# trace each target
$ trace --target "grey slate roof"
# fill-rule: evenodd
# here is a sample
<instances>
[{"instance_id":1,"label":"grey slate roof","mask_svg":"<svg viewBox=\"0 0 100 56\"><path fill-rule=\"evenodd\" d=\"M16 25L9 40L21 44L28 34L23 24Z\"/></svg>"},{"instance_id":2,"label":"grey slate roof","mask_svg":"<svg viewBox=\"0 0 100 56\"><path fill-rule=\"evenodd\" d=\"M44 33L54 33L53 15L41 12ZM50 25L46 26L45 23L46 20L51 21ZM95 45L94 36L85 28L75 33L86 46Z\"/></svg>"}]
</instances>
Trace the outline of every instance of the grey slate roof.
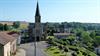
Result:
<instances>
[{"instance_id":1,"label":"grey slate roof","mask_svg":"<svg viewBox=\"0 0 100 56\"><path fill-rule=\"evenodd\" d=\"M37 4L35 16L40 16L39 7L38 1Z\"/></svg>"},{"instance_id":2,"label":"grey slate roof","mask_svg":"<svg viewBox=\"0 0 100 56\"><path fill-rule=\"evenodd\" d=\"M72 35L69 33L54 33L54 35Z\"/></svg>"}]
</instances>

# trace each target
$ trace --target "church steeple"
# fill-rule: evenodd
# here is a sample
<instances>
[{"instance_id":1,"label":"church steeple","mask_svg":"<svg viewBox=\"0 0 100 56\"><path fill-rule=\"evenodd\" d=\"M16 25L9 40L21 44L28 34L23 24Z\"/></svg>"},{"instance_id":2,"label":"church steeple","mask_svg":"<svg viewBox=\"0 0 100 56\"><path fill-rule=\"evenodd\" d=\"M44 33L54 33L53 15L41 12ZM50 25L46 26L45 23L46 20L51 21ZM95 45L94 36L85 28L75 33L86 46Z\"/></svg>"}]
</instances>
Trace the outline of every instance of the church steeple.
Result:
<instances>
[{"instance_id":1,"label":"church steeple","mask_svg":"<svg viewBox=\"0 0 100 56\"><path fill-rule=\"evenodd\" d=\"M42 36L42 32L41 23L41 15L40 14L38 0L37 2L36 10L35 17L35 29L34 33L35 32L34 36L38 42L39 41L40 41Z\"/></svg>"},{"instance_id":2,"label":"church steeple","mask_svg":"<svg viewBox=\"0 0 100 56\"><path fill-rule=\"evenodd\" d=\"M35 16L40 16L39 5L37 0L37 4Z\"/></svg>"}]
</instances>

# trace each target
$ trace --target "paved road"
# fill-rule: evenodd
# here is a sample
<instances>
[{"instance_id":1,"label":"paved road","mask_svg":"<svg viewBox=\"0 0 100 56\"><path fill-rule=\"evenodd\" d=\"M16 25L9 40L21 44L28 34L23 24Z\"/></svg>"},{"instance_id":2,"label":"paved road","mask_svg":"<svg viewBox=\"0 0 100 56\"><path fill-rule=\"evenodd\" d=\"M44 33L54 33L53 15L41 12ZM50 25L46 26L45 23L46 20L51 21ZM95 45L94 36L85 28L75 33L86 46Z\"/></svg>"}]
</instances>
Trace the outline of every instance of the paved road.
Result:
<instances>
[{"instance_id":1,"label":"paved road","mask_svg":"<svg viewBox=\"0 0 100 56\"><path fill-rule=\"evenodd\" d=\"M26 49L26 56L43 56L47 56L45 52L44 51L45 47L46 49L47 43L46 45L45 41L40 41L42 42L36 42L36 50L35 49L34 43L35 45L34 41L33 43L21 44L20 47L24 49L25 51ZM36 54L37 55L35 55L35 54Z\"/></svg>"},{"instance_id":2,"label":"paved road","mask_svg":"<svg viewBox=\"0 0 100 56\"><path fill-rule=\"evenodd\" d=\"M44 42L37 42L36 45L37 43L36 48L36 56L47 56L45 52L44 53L44 49L45 49L47 44Z\"/></svg>"},{"instance_id":3,"label":"paved road","mask_svg":"<svg viewBox=\"0 0 100 56\"><path fill-rule=\"evenodd\" d=\"M24 49L20 49L20 47L17 51L16 55L14 56L26 56L26 53Z\"/></svg>"}]
</instances>

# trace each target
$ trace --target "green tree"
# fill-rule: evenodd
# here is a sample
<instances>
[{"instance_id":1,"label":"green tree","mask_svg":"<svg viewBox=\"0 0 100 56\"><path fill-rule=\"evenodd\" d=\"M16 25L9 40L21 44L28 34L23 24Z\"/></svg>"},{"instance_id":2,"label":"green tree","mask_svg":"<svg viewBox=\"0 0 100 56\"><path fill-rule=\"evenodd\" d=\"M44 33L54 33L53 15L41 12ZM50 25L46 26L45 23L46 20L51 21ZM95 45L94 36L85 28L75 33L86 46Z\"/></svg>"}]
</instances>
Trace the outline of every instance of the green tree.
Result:
<instances>
[{"instance_id":1,"label":"green tree","mask_svg":"<svg viewBox=\"0 0 100 56\"><path fill-rule=\"evenodd\" d=\"M0 31L3 31L4 30L3 25L4 24L0 24Z\"/></svg>"},{"instance_id":2,"label":"green tree","mask_svg":"<svg viewBox=\"0 0 100 56\"><path fill-rule=\"evenodd\" d=\"M6 24L4 24L4 30L7 31L8 29L8 25Z\"/></svg>"},{"instance_id":3,"label":"green tree","mask_svg":"<svg viewBox=\"0 0 100 56\"><path fill-rule=\"evenodd\" d=\"M84 43L92 42L92 38L90 37L89 33L84 31L84 32L81 33L81 38L82 38Z\"/></svg>"},{"instance_id":4,"label":"green tree","mask_svg":"<svg viewBox=\"0 0 100 56\"><path fill-rule=\"evenodd\" d=\"M74 36L70 36L67 38L71 41L74 41L76 37Z\"/></svg>"},{"instance_id":5,"label":"green tree","mask_svg":"<svg viewBox=\"0 0 100 56\"><path fill-rule=\"evenodd\" d=\"M17 22L13 22L13 27L15 28L19 28L20 26L20 22L16 21Z\"/></svg>"},{"instance_id":6,"label":"green tree","mask_svg":"<svg viewBox=\"0 0 100 56\"><path fill-rule=\"evenodd\" d=\"M95 44L100 45L100 36L96 36L95 39Z\"/></svg>"},{"instance_id":7,"label":"green tree","mask_svg":"<svg viewBox=\"0 0 100 56\"><path fill-rule=\"evenodd\" d=\"M90 37L92 37L94 39L96 35L95 31L94 31L90 33Z\"/></svg>"}]
</instances>

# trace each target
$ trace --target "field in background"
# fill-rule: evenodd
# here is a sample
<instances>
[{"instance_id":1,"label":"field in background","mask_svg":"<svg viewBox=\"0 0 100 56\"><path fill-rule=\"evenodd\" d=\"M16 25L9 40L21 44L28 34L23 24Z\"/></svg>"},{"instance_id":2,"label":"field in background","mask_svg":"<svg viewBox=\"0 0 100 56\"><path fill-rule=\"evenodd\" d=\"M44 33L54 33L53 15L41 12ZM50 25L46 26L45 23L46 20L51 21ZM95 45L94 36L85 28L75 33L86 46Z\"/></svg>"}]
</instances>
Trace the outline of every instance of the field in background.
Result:
<instances>
[{"instance_id":1,"label":"field in background","mask_svg":"<svg viewBox=\"0 0 100 56\"><path fill-rule=\"evenodd\" d=\"M18 29L27 29L29 23L28 22L20 21L20 28ZM13 25L13 22L15 21L0 21L1 24Z\"/></svg>"}]
</instances>

